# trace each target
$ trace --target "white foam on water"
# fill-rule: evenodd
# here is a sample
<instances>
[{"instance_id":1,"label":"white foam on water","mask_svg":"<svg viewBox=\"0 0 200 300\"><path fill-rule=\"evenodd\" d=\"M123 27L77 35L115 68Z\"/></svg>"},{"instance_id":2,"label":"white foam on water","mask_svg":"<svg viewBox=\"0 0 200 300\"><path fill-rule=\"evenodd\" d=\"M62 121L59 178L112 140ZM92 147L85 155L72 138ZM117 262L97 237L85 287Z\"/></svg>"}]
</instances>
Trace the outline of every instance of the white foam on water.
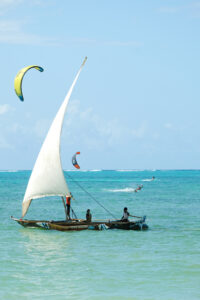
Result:
<instances>
[{"instance_id":1,"label":"white foam on water","mask_svg":"<svg viewBox=\"0 0 200 300\"><path fill-rule=\"evenodd\" d=\"M99 169L90 170L80 169L64 169L64 171L68 172L66 171L71 172L100 172L104 170Z\"/></svg>"},{"instance_id":2,"label":"white foam on water","mask_svg":"<svg viewBox=\"0 0 200 300\"><path fill-rule=\"evenodd\" d=\"M132 172L145 171L143 170L130 170L132 169L128 170L122 170L124 169L120 170L115 170L118 172Z\"/></svg>"},{"instance_id":3,"label":"white foam on water","mask_svg":"<svg viewBox=\"0 0 200 300\"><path fill-rule=\"evenodd\" d=\"M110 189L106 191L117 193L118 192L122 192L126 193L135 192L135 189L133 188L127 188L129 187L122 189Z\"/></svg>"},{"instance_id":4,"label":"white foam on water","mask_svg":"<svg viewBox=\"0 0 200 300\"><path fill-rule=\"evenodd\" d=\"M144 179L141 181L147 182L154 181L151 179Z\"/></svg>"},{"instance_id":5,"label":"white foam on water","mask_svg":"<svg viewBox=\"0 0 200 300\"><path fill-rule=\"evenodd\" d=\"M64 169L65 172L88 172L88 170L72 169Z\"/></svg>"}]
</instances>

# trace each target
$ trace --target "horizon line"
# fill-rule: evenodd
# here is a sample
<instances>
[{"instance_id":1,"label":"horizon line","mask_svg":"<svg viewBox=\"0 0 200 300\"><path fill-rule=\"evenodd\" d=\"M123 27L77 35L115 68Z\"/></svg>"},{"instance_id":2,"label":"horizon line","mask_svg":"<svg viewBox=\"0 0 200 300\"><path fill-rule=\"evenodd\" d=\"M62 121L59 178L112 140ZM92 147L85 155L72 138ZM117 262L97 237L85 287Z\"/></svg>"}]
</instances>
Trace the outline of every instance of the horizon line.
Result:
<instances>
[{"instance_id":1,"label":"horizon line","mask_svg":"<svg viewBox=\"0 0 200 300\"><path fill-rule=\"evenodd\" d=\"M160 171L200 171L200 167L199 169L192 168L174 169L159 168L161 169L84 169L80 170L68 169L64 169L63 172L83 172L91 171L95 172L102 171L120 171L124 172L129 171L133 171L137 172L142 171L153 171L151 172ZM0 169L0 172L9 172L26 171L31 171L34 169Z\"/></svg>"}]
</instances>

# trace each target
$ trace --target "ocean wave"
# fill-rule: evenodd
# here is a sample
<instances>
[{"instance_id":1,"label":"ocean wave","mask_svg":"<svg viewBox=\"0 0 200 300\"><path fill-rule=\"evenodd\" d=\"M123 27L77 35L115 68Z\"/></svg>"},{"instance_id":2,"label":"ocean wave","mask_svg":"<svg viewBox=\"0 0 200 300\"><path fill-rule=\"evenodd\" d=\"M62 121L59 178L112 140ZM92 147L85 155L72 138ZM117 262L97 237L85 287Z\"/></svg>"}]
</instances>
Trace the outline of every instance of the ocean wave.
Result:
<instances>
[{"instance_id":1,"label":"ocean wave","mask_svg":"<svg viewBox=\"0 0 200 300\"><path fill-rule=\"evenodd\" d=\"M148 182L152 181L152 179L144 179L141 181Z\"/></svg>"},{"instance_id":2,"label":"ocean wave","mask_svg":"<svg viewBox=\"0 0 200 300\"><path fill-rule=\"evenodd\" d=\"M83 170L79 169L78 170L76 169L64 169L65 172L98 172L103 171L101 169L87 170L81 169Z\"/></svg>"},{"instance_id":3,"label":"ocean wave","mask_svg":"<svg viewBox=\"0 0 200 300\"><path fill-rule=\"evenodd\" d=\"M128 193L135 192L135 188L130 188L126 187L128 188L118 189L110 189L106 191L117 193L117 192L121 192Z\"/></svg>"},{"instance_id":4,"label":"ocean wave","mask_svg":"<svg viewBox=\"0 0 200 300\"><path fill-rule=\"evenodd\" d=\"M118 169L114 171L121 172L155 172L160 170L157 169Z\"/></svg>"},{"instance_id":5,"label":"ocean wave","mask_svg":"<svg viewBox=\"0 0 200 300\"><path fill-rule=\"evenodd\" d=\"M114 170L118 172L137 172L137 171L141 171L141 170L132 170L130 169L130 170L129 169L120 169L120 170ZM143 171L143 170L142 170Z\"/></svg>"},{"instance_id":6,"label":"ocean wave","mask_svg":"<svg viewBox=\"0 0 200 300\"><path fill-rule=\"evenodd\" d=\"M87 172L90 170L86 170L74 169L64 169L64 172Z\"/></svg>"}]
</instances>

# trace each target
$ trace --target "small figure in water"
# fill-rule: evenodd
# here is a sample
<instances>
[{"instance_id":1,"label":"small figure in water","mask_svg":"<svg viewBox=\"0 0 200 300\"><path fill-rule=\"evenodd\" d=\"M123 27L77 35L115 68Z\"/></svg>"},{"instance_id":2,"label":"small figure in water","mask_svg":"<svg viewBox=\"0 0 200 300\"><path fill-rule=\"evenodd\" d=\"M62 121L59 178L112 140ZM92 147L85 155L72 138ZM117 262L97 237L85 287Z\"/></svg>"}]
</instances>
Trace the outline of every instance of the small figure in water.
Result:
<instances>
[{"instance_id":1,"label":"small figure in water","mask_svg":"<svg viewBox=\"0 0 200 300\"><path fill-rule=\"evenodd\" d=\"M143 185L137 185L139 186L135 189L135 193L136 192L142 189L143 187Z\"/></svg>"},{"instance_id":2,"label":"small figure in water","mask_svg":"<svg viewBox=\"0 0 200 300\"><path fill-rule=\"evenodd\" d=\"M155 179L155 175L154 177L153 175L151 180L153 181Z\"/></svg>"},{"instance_id":3,"label":"small figure in water","mask_svg":"<svg viewBox=\"0 0 200 300\"><path fill-rule=\"evenodd\" d=\"M90 209L87 209L86 216L86 220L89 224L91 222L92 218L92 214L90 213Z\"/></svg>"},{"instance_id":4,"label":"small figure in water","mask_svg":"<svg viewBox=\"0 0 200 300\"><path fill-rule=\"evenodd\" d=\"M129 222L128 218L129 216L138 218L142 218L140 217L131 215L128 211L127 207L125 207L124 210L123 215L121 219L122 222Z\"/></svg>"}]
</instances>

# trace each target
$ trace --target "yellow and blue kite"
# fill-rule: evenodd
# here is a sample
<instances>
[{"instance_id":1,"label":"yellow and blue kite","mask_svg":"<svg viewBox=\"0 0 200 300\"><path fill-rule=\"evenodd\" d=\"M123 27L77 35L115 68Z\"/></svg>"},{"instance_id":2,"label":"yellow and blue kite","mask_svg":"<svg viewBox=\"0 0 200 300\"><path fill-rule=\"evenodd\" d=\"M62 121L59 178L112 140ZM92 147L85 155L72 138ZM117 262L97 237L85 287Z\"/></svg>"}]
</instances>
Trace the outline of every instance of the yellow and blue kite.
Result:
<instances>
[{"instance_id":1,"label":"yellow and blue kite","mask_svg":"<svg viewBox=\"0 0 200 300\"><path fill-rule=\"evenodd\" d=\"M21 101L24 101L24 98L22 92L22 84L23 78L26 72L32 68L34 68L41 72L45 71L44 70L42 67L34 65L33 65L26 67L20 70L16 76L14 81L14 85L15 91L17 95Z\"/></svg>"}]
</instances>

